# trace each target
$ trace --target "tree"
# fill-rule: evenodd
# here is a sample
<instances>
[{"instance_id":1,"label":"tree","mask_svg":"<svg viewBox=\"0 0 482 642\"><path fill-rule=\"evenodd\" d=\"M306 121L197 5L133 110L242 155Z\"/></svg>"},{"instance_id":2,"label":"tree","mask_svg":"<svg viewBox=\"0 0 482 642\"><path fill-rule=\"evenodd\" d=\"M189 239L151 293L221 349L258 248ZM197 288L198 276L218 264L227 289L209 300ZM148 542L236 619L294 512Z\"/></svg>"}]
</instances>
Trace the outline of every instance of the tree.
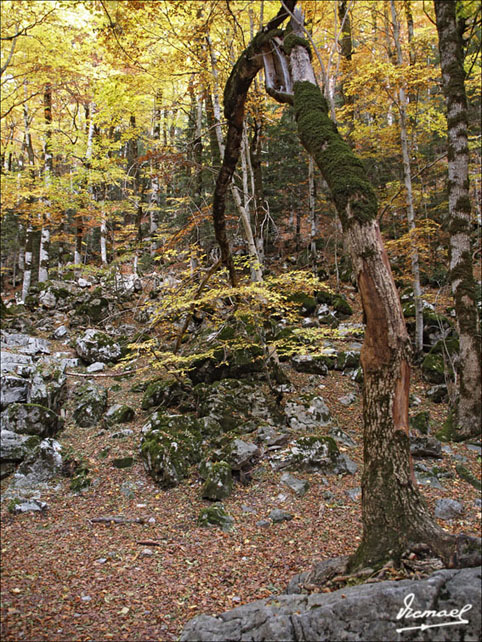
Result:
<instances>
[{"instance_id":1,"label":"tree","mask_svg":"<svg viewBox=\"0 0 482 642\"><path fill-rule=\"evenodd\" d=\"M227 238L224 214L225 195L240 152L246 95L253 80L264 63L268 93L280 102L293 103L301 142L314 159L330 189L350 250L365 317L365 337L361 358L364 375L364 471L362 481L363 534L361 543L350 562L351 569L379 565L388 560L399 560L405 550L423 541L448 564L465 564L464 536L456 538L441 530L430 516L415 482L410 454L408 431L408 407L410 372L410 344L398 295L377 222L377 198L361 162L343 140L329 116L329 106L317 84L311 61L310 44L304 37L302 16L292 14L297 0L285 1L277 15L256 35L237 61L227 82L224 94L224 106L228 127L224 160L217 180L213 206L213 216L222 259L235 282L234 267ZM282 31L279 27L288 15L292 16L288 30Z\"/></svg>"},{"instance_id":2,"label":"tree","mask_svg":"<svg viewBox=\"0 0 482 642\"><path fill-rule=\"evenodd\" d=\"M481 359L481 337L480 322L477 316L475 285L472 266L471 237L471 211L468 170L469 163L467 102L464 82L465 76L461 33L456 17L457 3L452 0L435 0L436 25L439 37L440 64L442 72L442 84L447 106L448 179L450 250L450 282L455 305L460 347L460 366L458 374L458 399L452 419L455 439L464 439L480 435L482 418Z\"/></svg>"}]
</instances>

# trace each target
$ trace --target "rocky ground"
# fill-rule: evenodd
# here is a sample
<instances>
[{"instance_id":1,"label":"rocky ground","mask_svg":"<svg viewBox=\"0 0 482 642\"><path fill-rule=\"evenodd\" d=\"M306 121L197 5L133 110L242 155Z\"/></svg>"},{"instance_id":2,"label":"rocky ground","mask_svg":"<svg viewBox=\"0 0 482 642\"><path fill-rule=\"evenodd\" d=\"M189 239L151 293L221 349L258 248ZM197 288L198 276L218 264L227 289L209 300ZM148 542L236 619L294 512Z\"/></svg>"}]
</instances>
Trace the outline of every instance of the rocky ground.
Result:
<instances>
[{"instance_id":1,"label":"rocky ground","mask_svg":"<svg viewBox=\"0 0 482 642\"><path fill-rule=\"evenodd\" d=\"M17 437L2 434L2 474L12 473L2 479L2 640L177 640L186 623L197 614L217 614L254 600L282 594L292 576L321 560L353 552L360 538L360 474L362 465L361 394L357 378L357 337L334 344L330 362L304 358L283 363L289 381L270 389L262 372L248 373L191 389L173 383L147 388L156 378L144 359L129 365L127 375L115 368L121 334L137 331L135 320L120 318L102 341L93 331L107 326L102 310L115 314L116 308L91 286L82 286L83 295L77 315L90 315L88 319L61 312L59 288L42 293L35 323L7 320L2 338L3 363L14 364L4 368L3 428ZM432 388L443 385L435 375L415 369L411 390L412 444L416 473L428 505L442 525L453 532L479 533L481 510L479 492L467 479L480 476L480 444L442 444L433 437L448 415L441 388L436 398ZM196 444L186 444L184 420L166 420L166 414L193 417L189 432L199 435ZM227 516L213 526L213 516L202 511L222 504ZM167 443L178 442L183 457L176 459L163 440L167 432ZM386 579L403 577L403 572L386 570Z\"/></svg>"}]
</instances>

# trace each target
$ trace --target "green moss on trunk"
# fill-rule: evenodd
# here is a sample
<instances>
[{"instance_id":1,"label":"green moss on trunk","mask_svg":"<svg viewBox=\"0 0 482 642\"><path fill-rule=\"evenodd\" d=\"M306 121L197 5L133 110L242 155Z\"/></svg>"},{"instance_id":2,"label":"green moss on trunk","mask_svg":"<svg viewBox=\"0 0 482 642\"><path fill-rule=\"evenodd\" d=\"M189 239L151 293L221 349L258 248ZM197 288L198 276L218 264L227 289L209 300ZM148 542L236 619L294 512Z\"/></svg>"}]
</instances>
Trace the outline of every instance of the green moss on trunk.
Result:
<instances>
[{"instance_id":1,"label":"green moss on trunk","mask_svg":"<svg viewBox=\"0 0 482 642\"><path fill-rule=\"evenodd\" d=\"M361 161L352 151L349 146L341 137L328 115L328 105L319 88L310 82L303 81L294 83L294 107L300 138L304 146L313 157L329 186L344 230L355 222L365 223L375 218L377 213L377 199L373 188L366 176L366 172Z\"/></svg>"}]
</instances>

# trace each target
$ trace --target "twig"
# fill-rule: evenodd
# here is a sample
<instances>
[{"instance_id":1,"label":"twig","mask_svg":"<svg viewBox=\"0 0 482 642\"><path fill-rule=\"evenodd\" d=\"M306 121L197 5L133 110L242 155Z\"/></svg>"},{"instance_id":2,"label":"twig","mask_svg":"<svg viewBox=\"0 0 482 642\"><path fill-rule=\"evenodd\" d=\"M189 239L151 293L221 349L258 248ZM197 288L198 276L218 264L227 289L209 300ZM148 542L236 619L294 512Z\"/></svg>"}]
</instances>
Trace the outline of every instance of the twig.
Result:
<instances>
[{"instance_id":1,"label":"twig","mask_svg":"<svg viewBox=\"0 0 482 642\"><path fill-rule=\"evenodd\" d=\"M147 366L139 368L130 370L119 373L103 373L99 374L89 373L75 373L70 371L66 371L65 374L70 376L87 377L95 378L104 377L118 377L130 374L144 370L148 367Z\"/></svg>"},{"instance_id":2,"label":"twig","mask_svg":"<svg viewBox=\"0 0 482 642\"><path fill-rule=\"evenodd\" d=\"M140 518L130 519L119 516L108 516L104 517L91 518L87 520L91 523L122 524L128 524L132 523L145 524L146 522L145 518Z\"/></svg>"},{"instance_id":3,"label":"twig","mask_svg":"<svg viewBox=\"0 0 482 642\"><path fill-rule=\"evenodd\" d=\"M166 542L161 541L151 540L144 540L140 541L136 541L136 545L157 546L161 546Z\"/></svg>"}]
</instances>

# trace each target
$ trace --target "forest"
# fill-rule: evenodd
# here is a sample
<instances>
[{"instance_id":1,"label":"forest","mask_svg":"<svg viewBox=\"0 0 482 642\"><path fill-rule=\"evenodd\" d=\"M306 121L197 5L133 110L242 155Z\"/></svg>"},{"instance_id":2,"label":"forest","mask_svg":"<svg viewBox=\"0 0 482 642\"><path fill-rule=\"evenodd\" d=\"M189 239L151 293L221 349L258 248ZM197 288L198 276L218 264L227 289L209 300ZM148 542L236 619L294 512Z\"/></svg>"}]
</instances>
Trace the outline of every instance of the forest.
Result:
<instances>
[{"instance_id":1,"label":"forest","mask_svg":"<svg viewBox=\"0 0 482 642\"><path fill-rule=\"evenodd\" d=\"M1 633L4 640L204 640L477 639L480 634L482 355L481 3L477 0L4 0L0 3L1 357L1 434L0 457L2 536Z\"/></svg>"}]
</instances>

